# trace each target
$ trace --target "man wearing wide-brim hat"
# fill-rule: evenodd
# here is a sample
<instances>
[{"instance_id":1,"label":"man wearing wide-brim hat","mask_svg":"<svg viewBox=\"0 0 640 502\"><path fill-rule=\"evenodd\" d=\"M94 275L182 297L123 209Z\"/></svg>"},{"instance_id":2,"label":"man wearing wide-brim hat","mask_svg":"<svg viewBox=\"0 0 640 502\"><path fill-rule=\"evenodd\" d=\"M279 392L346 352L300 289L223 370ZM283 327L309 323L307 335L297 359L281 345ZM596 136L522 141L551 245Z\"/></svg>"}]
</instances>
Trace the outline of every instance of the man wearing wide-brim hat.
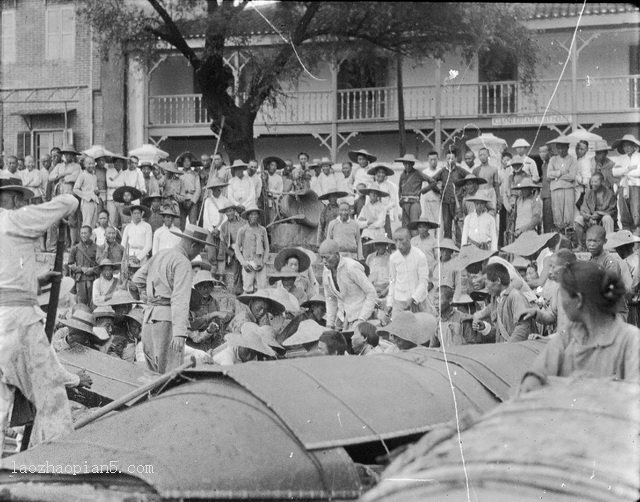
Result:
<instances>
[{"instance_id":1,"label":"man wearing wide-brim hat","mask_svg":"<svg viewBox=\"0 0 640 502\"><path fill-rule=\"evenodd\" d=\"M116 289L118 281L114 276L114 271L120 267L120 263L114 262L106 258L98 262L97 270L99 277L93 282L92 289L92 303L96 306L103 306L111 298Z\"/></svg>"},{"instance_id":2,"label":"man wearing wide-brim hat","mask_svg":"<svg viewBox=\"0 0 640 502\"><path fill-rule=\"evenodd\" d=\"M264 288L250 294L242 294L237 297L237 301L235 305L235 314L227 328L229 332L239 332L244 324L248 322L253 322L257 324L269 324L269 314L276 316L283 314L286 310L285 306L275 294L274 288Z\"/></svg>"},{"instance_id":3,"label":"man wearing wide-brim hat","mask_svg":"<svg viewBox=\"0 0 640 502\"><path fill-rule=\"evenodd\" d=\"M254 183L245 175L248 165L240 160L235 160L230 168L232 175L227 188L227 197L230 202L235 205L244 207L245 208L257 204Z\"/></svg>"},{"instance_id":4,"label":"man wearing wide-brim hat","mask_svg":"<svg viewBox=\"0 0 640 502\"><path fill-rule=\"evenodd\" d=\"M420 199L422 192L423 183L431 181L423 173L415 169L416 159L414 155L410 154L406 154L402 157L395 159L396 162L400 162L403 166L404 170L400 176L398 187L399 187L399 198L398 202L402 212L401 220L403 226L407 226L410 221L417 220L420 216L422 211L420 203Z\"/></svg>"},{"instance_id":5,"label":"man wearing wide-brim hat","mask_svg":"<svg viewBox=\"0 0 640 502\"><path fill-rule=\"evenodd\" d=\"M230 333L225 336L226 345L224 349L216 353L213 357L214 364L225 366L237 364L252 361L268 359L274 359L276 354L263 337L261 327L254 323L248 322L243 325L239 332L234 332Z\"/></svg>"},{"instance_id":6,"label":"man wearing wide-brim hat","mask_svg":"<svg viewBox=\"0 0 640 502\"><path fill-rule=\"evenodd\" d=\"M373 155L363 148L359 150L349 151L348 156L351 161L357 165L352 169L351 177L353 180L353 186L357 187L360 183L364 183L366 187L371 183L372 179L367 173L369 168L369 164L376 161L377 157Z\"/></svg>"},{"instance_id":7,"label":"man wearing wide-brim hat","mask_svg":"<svg viewBox=\"0 0 640 502\"><path fill-rule=\"evenodd\" d=\"M174 247L179 244L181 239L179 235L176 235L181 231L174 223L179 219L179 215L173 208L166 206L159 211L159 214L162 218L164 224L153 233L152 244L152 256L156 254L163 249L166 249Z\"/></svg>"},{"instance_id":8,"label":"man wearing wide-brim hat","mask_svg":"<svg viewBox=\"0 0 640 502\"><path fill-rule=\"evenodd\" d=\"M615 160L615 166L612 170L613 175L622 178L620 183L624 197L621 201L621 205L627 206L624 199L628 200L629 218L625 218L626 214L625 207L621 207L621 216L622 224L626 227L632 227L631 229L640 232L640 151L639 153L640 142L632 134L626 134L621 138L613 142L612 147L621 154Z\"/></svg>"},{"instance_id":9,"label":"man wearing wide-brim hat","mask_svg":"<svg viewBox=\"0 0 640 502\"><path fill-rule=\"evenodd\" d=\"M296 299L298 305L303 302L305 302L308 298L304 290L296 285L296 281L300 274L297 272L286 270L280 270L272 273L268 275L268 279L269 285L281 288Z\"/></svg>"},{"instance_id":10,"label":"man wearing wide-brim hat","mask_svg":"<svg viewBox=\"0 0 640 502\"><path fill-rule=\"evenodd\" d=\"M368 248L368 252L365 263L369 268L368 278L373 285L379 298L383 298L387 295L389 287L389 261L392 250L396 247L394 241L386 237L380 238L367 241L364 245Z\"/></svg>"},{"instance_id":11,"label":"man wearing wide-brim hat","mask_svg":"<svg viewBox=\"0 0 640 502\"><path fill-rule=\"evenodd\" d=\"M2 444L14 400L14 391L16 387L35 406L36 414L31 440L32 446L72 431L71 415L63 378L57 378L63 370L52 351L45 334L42 312L38 309L37 288L51 282L52 276L48 275L41 280L36 276L37 268L35 250L36 244L50 227L76 211L79 205L78 200L70 193L58 196L43 204L23 206L24 196L32 196L33 192L23 187L12 186L12 182L8 180L0 185L0 308L0 374L0 444Z\"/></svg>"},{"instance_id":12,"label":"man wearing wide-brim hat","mask_svg":"<svg viewBox=\"0 0 640 502\"><path fill-rule=\"evenodd\" d=\"M512 147L515 151L518 157L522 158L523 162L523 170L526 174L532 178L534 182L538 182L540 179L536 163L532 158L528 156L531 146L526 140L522 138L517 138L512 145Z\"/></svg>"},{"instance_id":13,"label":"man wearing wide-brim hat","mask_svg":"<svg viewBox=\"0 0 640 502\"><path fill-rule=\"evenodd\" d=\"M431 340L435 333L437 323L433 315L426 313L416 314L409 312L400 312L394 316L394 318L391 323L378 329L378 333L383 334L388 333L391 341L396 344L400 350L408 350L425 344Z\"/></svg>"},{"instance_id":14,"label":"man wearing wide-brim hat","mask_svg":"<svg viewBox=\"0 0 640 502\"><path fill-rule=\"evenodd\" d=\"M600 172L603 176L603 181L605 185L612 190L617 191L613 186L618 187L620 183L620 178L613 175L612 171L616 164L608 157L608 152L612 149L605 140L596 140L594 146L595 157L592 160L592 172Z\"/></svg>"},{"instance_id":15,"label":"man wearing wide-brim hat","mask_svg":"<svg viewBox=\"0 0 640 502\"><path fill-rule=\"evenodd\" d=\"M242 216L247 219L247 223L238 230L234 246L235 255L239 262L242 268L242 276L243 290L245 294L251 293L257 289L263 289L267 287L267 278L265 266L265 261L270 251L267 233L265 228L259 224L259 219L262 212L254 203L246 208Z\"/></svg>"},{"instance_id":16,"label":"man wearing wide-brim hat","mask_svg":"<svg viewBox=\"0 0 640 502\"><path fill-rule=\"evenodd\" d=\"M243 208L234 205L229 202L226 206L221 208L220 211L225 217L220 228L220 247L217 257L219 274L226 270L232 272L234 277L232 291L236 294L240 294L243 292L242 285L242 267L239 261L235 255L235 245L239 229L243 227L247 222L238 215L243 211Z\"/></svg>"},{"instance_id":17,"label":"man wearing wide-brim hat","mask_svg":"<svg viewBox=\"0 0 640 502\"><path fill-rule=\"evenodd\" d=\"M387 207L385 203L382 199L384 197L389 197L389 193L376 188L370 187L359 190L362 194L369 197L369 200L366 202L356 220L361 230L361 237L364 239L377 239L385 236L385 224L387 212Z\"/></svg>"},{"instance_id":18,"label":"man wearing wide-brim hat","mask_svg":"<svg viewBox=\"0 0 640 502\"><path fill-rule=\"evenodd\" d=\"M299 305L304 310L292 318L276 336L277 340L281 343L297 332L300 324L301 323L306 320L312 320L324 327L325 325L326 304L324 295L317 295L304 302Z\"/></svg>"},{"instance_id":19,"label":"man wearing wide-brim hat","mask_svg":"<svg viewBox=\"0 0 640 502\"><path fill-rule=\"evenodd\" d=\"M582 204L575 217L574 226L578 243L578 247L584 249L585 244L584 240L585 230L593 225L602 225L607 233L614 232L614 222L617 217L617 200L614 192L604 185L602 174L598 172L593 174L590 179L590 188L586 193Z\"/></svg>"},{"instance_id":20,"label":"man wearing wide-brim hat","mask_svg":"<svg viewBox=\"0 0 640 502\"><path fill-rule=\"evenodd\" d=\"M370 188L376 188L384 192L389 193L389 197L384 199L383 202L386 206L385 233L391 236L391 224L399 219L400 211L400 207L398 197L398 186L388 178L394 175L393 169L387 164L378 162L370 166L368 173L374 177L373 183L371 183Z\"/></svg>"},{"instance_id":21,"label":"man wearing wide-brim hat","mask_svg":"<svg viewBox=\"0 0 640 502\"><path fill-rule=\"evenodd\" d=\"M291 348L299 346L303 347L307 353L312 351L316 347L319 340L323 333L328 329L322 326L312 319L306 319L299 323L297 331L291 336L285 339L282 343L283 347L290 349Z\"/></svg>"},{"instance_id":22,"label":"man wearing wide-brim hat","mask_svg":"<svg viewBox=\"0 0 640 502\"><path fill-rule=\"evenodd\" d=\"M530 178L526 178L516 185L511 187L511 190L519 194L516 203L516 215L514 233L516 237L528 230L535 230L542 224L542 201L535 196L535 192L541 188L541 185L534 183Z\"/></svg>"},{"instance_id":23,"label":"man wearing wide-brim hat","mask_svg":"<svg viewBox=\"0 0 640 502\"><path fill-rule=\"evenodd\" d=\"M82 172L82 167L76 161L76 156L79 154L72 145L67 145L61 149L63 160L52 169L49 175L49 182L52 182L54 186L52 192L53 196L68 193L73 193L73 189L75 182ZM79 241L79 227L81 223L81 217L79 208L74 214L70 215L67 219L69 227L71 242L72 245ZM57 235L57 227L51 230Z\"/></svg>"},{"instance_id":24,"label":"man wearing wide-brim hat","mask_svg":"<svg viewBox=\"0 0 640 502\"><path fill-rule=\"evenodd\" d=\"M138 204L134 204L125 209L131 216L131 222L124 227L121 244L128 252L129 258L133 257L141 264L145 263L152 249L153 237L153 231L148 222L142 220L143 216L148 217L151 211L148 208Z\"/></svg>"},{"instance_id":25,"label":"man wearing wide-brim hat","mask_svg":"<svg viewBox=\"0 0 640 502\"><path fill-rule=\"evenodd\" d=\"M310 180L310 187L319 197L329 192L334 192L338 190L338 185L339 181L334 171L332 161L327 157L323 157L318 164L320 167L320 173L315 177Z\"/></svg>"},{"instance_id":26,"label":"man wearing wide-brim hat","mask_svg":"<svg viewBox=\"0 0 640 502\"><path fill-rule=\"evenodd\" d=\"M466 197L466 201L474 204L474 211L469 212L464 219L461 242L461 246L472 244L482 249L489 249L497 251L498 245L497 227L494 215L490 214L487 210L488 204L492 201L486 194L478 192L473 195Z\"/></svg>"},{"instance_id":27,"label":"man wearing wide-brim hat","mask_svg":"<svg viewBox=\"0 0 640 502\"><path fill-rule=\"evenodd\" d=\"M578 169L577 159L569 154L569 149L570 139L565 136L560 136L546 143L553 145L557 152L556 156L550 157L547 175L550 180L551 200L554 226L561 231L573 225L573 221L575 214L575 186Z\"/></svg>"},{"instance_id":28,"label":"man wearing wide-brim hat","mask_svg":"<svg viewBox=\"0 0 640 502\"><path fill-rule=\"evenodd\" d=\"M231 203L222 193L229 184L215 177L206 187L211 193L205 198L202 215L203 221L203 226L209 233L209 241L212 245L207 250L207 258L209 262L216 265L216 271L223 272L224 266L220 267L218 260L222 258L220 254L220 232L222 224L226 219L222 209Z\"/></svg>"},{"instance_id":29,"label":"man wearing wide-brim hat","mask_svg":"<svg viewBox=\"0 0 640 502\"><path fill-rule=\"evenodd\" d=\"M160 251L155 255L134 274L132 281L139 291L147 294L142 340L148 367L154 371L165 373L182 364L184 349L188 327L189 305L192 281L192 273L191 260L201 253L206 245L207 233L203 228L187 224L183 232L173 232L182 239L178 246Z\"/></svg>"}]
</instances>

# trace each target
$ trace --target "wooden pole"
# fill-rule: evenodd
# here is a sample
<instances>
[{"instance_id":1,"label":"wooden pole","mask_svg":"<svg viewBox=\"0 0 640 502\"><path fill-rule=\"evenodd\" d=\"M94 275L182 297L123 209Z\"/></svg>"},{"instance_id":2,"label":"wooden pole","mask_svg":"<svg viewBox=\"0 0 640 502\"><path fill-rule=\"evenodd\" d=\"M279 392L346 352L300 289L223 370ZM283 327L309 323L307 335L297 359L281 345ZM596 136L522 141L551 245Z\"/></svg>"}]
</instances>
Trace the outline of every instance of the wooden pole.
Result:
<instances>
[{"instance_id":1,"label":"wooden pole","mask_svg":"<svg viewBox=\"0 0 640 502\"><path fill-rule=\"evenodd\" d=\"M215 148L214 153L212 157L216 155L218 152L220 142L224 127L225 121L225 117L226 116L222 115L220 130L217 139ZM204 187L200 188L205 191L205 197L203 197L199 216L197 221L199 222L202 220L205 203L208 196L206 192L208 188ZM211 183L213 172L213 163L212 163L208 177L207 182L207 187Z\"/></svg>"},{"instance_id":2,"label":"wooden pole","mask_svg":"<svg viewBox=\"0 0 640 502\"><path fill-rule=\"evenodd\" d=\"M396 66L397 72L397 100L398 114L399 136L399 153L401 157L406 154L406 140L405 119L405 115L403 93L402 61L402 54L397 54Z\"/></svg>"},{"instance_id":3,"label":"wooden pole","mask_svg":"<svg viewBox=\"0 0 640 502\"><path fill-rule=\"evenodd\" d=\"M441 124L441 94L442 90L441 83L441 59L436 59L435 80L436 85L435 90L435 113L434 146L437 153L441 155L442 151Z\"/></svg>"},{"instance_id":4,"label":"wooden pole","mask_svg":"<svg viewBox=\"0 0 640 502\"><path fill-rule=\"evenodd\" d=\"M45 331L48 341L51 342L55 327L56 321L57 310L61 285L66 232L67 228L66 224L61 220L58 226L58 231L55 257L53 271L60 274L51 279L51 284L50 297L47 309L47 314L45 326Z\"/></svg>"},{"instance_id":5,"label":"wooden pole","mask_svg":"<svg viewBox=\"0 0 640 502\"><path fill-rule=\"evenodd\" d=\"M570 52L572 73L571 79L572 88L571 99L571 122L572 132L576 132L578 129L577 106L577 64L578 54L576 46L578 40L576 40L571 47L571 54Z\"/></svg>"},{"instance_id":6,"label":"wooden pole","mask_svg":"<svg viewBox=\"0 0 640 502\"><path fill-rule=\"evenodd\" d=\"M171 371L142 386L115 400L105 406L100 408L93 413L84 417L74 424L74 429L77 430L100 418L108 413L117 409L132 400L139 397L176 377L183 371L196 365L196 359L192 356L190 360Z\"/></svg>"}]
</instances>

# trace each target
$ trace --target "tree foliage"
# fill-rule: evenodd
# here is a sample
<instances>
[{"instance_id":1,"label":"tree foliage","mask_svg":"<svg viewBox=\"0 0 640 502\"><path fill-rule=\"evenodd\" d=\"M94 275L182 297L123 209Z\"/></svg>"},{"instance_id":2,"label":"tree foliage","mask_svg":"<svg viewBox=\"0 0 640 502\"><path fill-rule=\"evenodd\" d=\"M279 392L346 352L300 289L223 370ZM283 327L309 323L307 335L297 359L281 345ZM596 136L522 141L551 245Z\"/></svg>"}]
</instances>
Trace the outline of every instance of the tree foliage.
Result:
<instances>
[{"instance_id":1,"label":"tree foliage","mask_svg":"<svg viewBox=\"0 0 640 502\"><path fill-rule=\"evenodd\" d=\"M258 6L246 1L208 0L86 0L80 14L92 25L101 47L108 49L119 43L124 44L129 52L149 64L161 51L178 50L193 66L205 104L213 118L212 130L217 130L224 115L225 123L222 140L232 158L253 156L253 123L264 102L269 100L274 104L287 85L296 81L305 68L312 70L322 61L341 61L347 58L363 59L375 54L400 54L413 59L439 58L455 50L468 62L482 52L499 53L518 61L520 79L529 83L535 78L537 48L535 40L520 22L527 17L526 7L521 4L398 2L277 2ZM249 61L244 71L241 85L234 86L233 76L223 59L232 51L240 51ZM194 50L187 41L194 36L204 37L204 47ZM232 96L235 87L241 96Z\"/></svg>"}]
</instances>

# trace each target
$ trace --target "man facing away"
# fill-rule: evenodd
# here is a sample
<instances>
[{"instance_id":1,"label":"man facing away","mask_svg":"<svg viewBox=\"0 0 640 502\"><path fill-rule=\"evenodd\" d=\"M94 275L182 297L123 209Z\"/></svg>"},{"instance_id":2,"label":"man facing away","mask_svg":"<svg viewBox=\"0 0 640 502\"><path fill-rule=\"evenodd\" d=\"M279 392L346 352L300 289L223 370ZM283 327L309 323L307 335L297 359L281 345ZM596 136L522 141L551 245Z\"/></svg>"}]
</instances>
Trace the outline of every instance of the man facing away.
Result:
<instances>
[{"instance_id":1,"label":"man facing away","mask_svg":"<svg viewBox=\"0 0 640 502\"><path fill-rule=\"evenodd\" d=\"M132 280L140 292L145 293L146 301L142 333L142 339L146 361L151 370L161 373L166 373L182 364L185 342L187 337L189 308L192 280L191 260L201 253L206 244L207 232L199 227L187 224L184 231L180 233L181 241L179 246L163 250L154 256L135 273Z\"/></svg>"}]
</instances>

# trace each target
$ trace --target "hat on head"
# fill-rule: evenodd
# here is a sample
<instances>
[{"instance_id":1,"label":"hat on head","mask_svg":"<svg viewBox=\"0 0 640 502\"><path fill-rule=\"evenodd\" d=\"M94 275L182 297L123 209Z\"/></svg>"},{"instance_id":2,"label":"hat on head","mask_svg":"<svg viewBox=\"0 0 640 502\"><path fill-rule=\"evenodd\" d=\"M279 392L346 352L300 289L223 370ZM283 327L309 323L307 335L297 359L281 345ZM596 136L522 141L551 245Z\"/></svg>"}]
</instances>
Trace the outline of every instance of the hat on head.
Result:
<instances>
[{"instance_id":1,"label":"hat on head","mask_svg":"<svg viewBox=\"0 0 640 502\"><path fill-rule=\"evenodd\" d=\"M515 255L511 263L516 269L525 269L530 265L530 261L523 257L519 255Z\"/></svg>"},{"instance_id":2,"label":"hat on head","mask_svg":"<svg viewBox=\"0 0 640 502\"><path fill-rule=\"evenodd\" d=\"M601 139L594 141L594 150L595 152L604 151L608 151L612 149L612 147L607 144L606 140L602 139Z\"/></svg>"},{"instance_id":3,"label":"hat on head","mask_svg":"<svg viewBox=\"0 0 640 502\"><path fill-rule=\"evenodd\" d=\"M262 339L269 347L282 350L285 350L283 346L277 341L276 337L276 333L275 329L271 326L268 325L258 326L258 332ZM242 327L253 324L255 327L255 323L247 323Z\"/></svg>"},{"instance_id":4,"label":"hat on head","mask_svg":"<svg viewBox=\"0 0 640 502\"><path fill-rule=\"evenodd\" d=\"M225 336L225 340L229 346L236 347L242 347L253 350L270 357L274 357L277 355L272 348L263 340L259 326L254 323L245 323L242 327L240 333L230 333Z\"/></svg>"},{"instance_id":5,"label":"hat on head","mask_svg":"<svg viewBox=\"0 0 640 502\"><path fill-rule=\"evenodd\" d=\"M558 235L556 232L552 232L541 234L537 234L534 230L529 230L524 232L516 238L514 242L501 248L502 252L526 257L533 255L546 246L552 239Z\"/></svg>"},{"instance_id":6,"label":"hat on head","mask_svg":"<svg viewBox=\"0 0 640 502\"><path fill-rule=\"evenodd\" d=\"M300 323L297 330L293 335L282 342L283 347L288 347L310 343L319 341L320 337L328 328L322 326L312 319L308 319L301 322Z\"/></svg>"},{"instance_id":7,"label":"hat on head","mask_svg":"<svg viewBox=\"0 0 640 502\"><path fill-rule=\"evenodd\" d=\"M285 161L279 157L275 156L270 156L263 159L263 167L266 171L271 163L272 162L276 162L277 166L277 169L283 169L287 166L286 165Z\"/></svg>"},{"instance_id":8,"label":"hat on head","mask_svg":"<svg viewBox=\"0 0 640 502\"><path fill-rule=\"evenodd\" d=\"M418 345L422 345L431 339L431 334L426 330L421 329L426 322L422 319L423 322L419 323L416 314L409 312L399 312L394 317L391 323L383 327L378 328L378 334L388 333ZM435 327L436 323L434 318L433 326Z\"/></svg>"},{"instance_id":9,"label":"hat on head","mask_svg":"<svg viewBox=\"0 0 640 502\"><path fill-rule=\"evenodd\" d=\"M422 224L427 226L430 230L431 229L439 228L439 224L424 217L419 218L421 219L411 221L407 224L407 228L410 230L417 230L418 226Z\"/></svg>"},{"instance_id":10,"label":"hat on head","mask_svg":"<svg viewBox=\"0 0 640 502\"><path fill-rule=\"evenodd\" d=\"M285 266L290 257L294 257L298 259L299 265L299 272L303 272L307 270L311 264L311 260L308 254L302 250L297 248L285 248L279 252L276 256L274 260L274 268L279 271Z\"/></svg>"},{"instance_id":11,"label":"hat on head","mask_svg":"<svg viewBox=\"0 0 640 502\"><path fill-rule=\"evenodd\" d=\"M107 258L103 258L96 267L101 269L104 267L109 266L115 268L117 268L121 266L121 264L117 262L114 262Z\"/></svg>"},{"instance_id":12,"label":"hat on head","mask_svg":"<svg viewBox=\"0 0 640 502\"><path fill-rule=\"evenodd\" d=\"M60 149L60 153L63 154L67 153L70 154L76 155L80 155L80 154L75 148L73 144L67 144Z\"/></svg>"},{"instance_id":13,"label":"hat on head","mask_svg":"<svg viewBox=\"0 0 640 502\"><path fill-rule=\"evenodd\" d=\"M155 192L147 196L142 199L142 204L146 206L150 206L153 201L156 200L160 200L164 197L158 192Z\"/></svg>"},{"instance_id":14,"label":"hat on head","mask_svg":"<svg viewBox=\"0 0 640 502\"><path fill-rule=\"evenodd\" d=\"M230 202L227 205L219 209L219 212L223 213L229 210L234 210L239 213L243 213L244 208L241 207Z\"/></svg>"},{"instance_id":15,"label":"hat on head","mask_svg":"<svg viewBox=\"0 0 640 502\"><path fill-rule=\"evenodd\" d=\"M228 183L221 180L217 178L214 178L206 187L207 189L222 188L228 186Z\"/></svg>"},{"instance_id":16,"label":"hat on head","mask_svg":"<svg viewBox=\"0 0 640 502\"><path fill-rule=\"evenodd\" d=\"M526 147L530 147L531 146L526 140L522 138L519 138L515 140L512 146L512 148Z\"/></svg>"},{"instance_id":17,"label":"hat on head","mask_svg":"<svg viewBox=\"0 0 640 502\"><path fill-rule=\"evenodd\" d=\"M331 190L333 191L326 192L326 193L319 196L318 195L318 200L328 200L330 196L334 196L337 198L347 197L349 195L347 192L338 190Z\"/></svg>"},{"instance_id":18,"label":"hat on head","mask_svg":"<svg viewBox=\"0 0 640 502\"><path fill-rule=\"evenodd\" d=\"M364 149L359 149L361 150L351 151L348 152L348 156L350 160L357 163L357 159L358 155L363 155L370 162L375 162L377 159L377 157L371 154L366 150Z\"/></svg>"},{"instance_id":19,"label":"hat on head","mask_svg":"<svg viewBox=\"0 0 640 502\"><path fill-rule=\"evenodd\" d=\"M466 268L474 264L480 263L488 259L492 256L497 253L497 251L487 250L483 250L472 244L462 247L458 256L457 255L457 259L460 264L460 269Z\"/></svg>"},{"instance_id":20,"label":"hat on head","mask_svg":"<svg viewBox=\"0 0 640 502\"><path fill-rule=\"evenodd\" d=\"M388 197L390 194L377 188L369 187L368 188L364 188L359 190L361 194L365 195L369 195L375 192L378 196L383 197Z\"/></svg>"},{"instance_id":21,"label":"hat on head","mask_svg":"<svg viewBox=\"0 0 640 502\"><path fill-rule=\"evenodd\" d=\"M468 182L475 182L479 184L486 184L487 180L483 178L475 176L474 174L467 174L465 178L455 181L454 183L456 186L460 186L464 185Z\"/></svg>"},{"instance_id":22,"label":"hat on head","mask_svg":"<svg viewBox=\"0 0 640 502\"><path fill-rule=\"evenodd\" d=\"M564 135L561 135L556 138L549 141L545 144L565 144L570 145L571 143L571 139Z\"/></svg>"},{"instance_id":23,"label":"hat on head","mask_svg":"<svg viewBox=\"0 0 640 502\"><path fill-rule=\"evenodd\" d=\"M112 306L130 304L141 304L142 302L135 299L130 293L127 289L117 289L113 294L111 300L107 301L105 305Z\"/></svg>"},{"instance_id":24,"label":"hat on head","mask_svg":"<svg viewBox=\"0 0 640 502\"><path fill-rule=\"evenodd\" d=\"M136 200L141 199L142 195L141 191L134 187L128 186L123 186L117 188L113 193L113 200L116 202L124 202L123 196L125 192L131 193L131 200Z\"/></svg>"},{"instance_id":25,"label":"hat on head","mask_svg":"<svg viewBox=\"0 0 640 502\"><path fill-rule=\"evenodd\" d=\"M194 277L192 283L192 287L194 287L201 283L210 282L213 284L221 284L222 282L212 276L210 272L210 267L209 270L202 269L197 272ZM193 261L192 264L193 266Z\"/></svg>"},{"instance_id":26,"label":"hat on head","mask_svg":"<svg viewBox=\"0 0 640 502\"><path fill-rule=\"evenodd\" d=\"M482 301L487 298L490 294L486 286L485 287L479 290L475 290L470 292L469 294L474 301Z\"/></svg>"},{"instance_id":27,"label":"hat on head","mask_svg":"<svg viewBox=\"0 0 640 502\"><path fill-rule=\"evenodd\" d=\"M238 168L247 169L248 165L246 163L239 159L235 159L230 168L232 171Z\"/></svg>"},{"instance_id":28,"label":"hat on head","mask_svg":"<svg viewBox=\"0 0 640 502\"><path fill-rule=\"evenodd\" d=\"M101 145L93 145L88 149L83 151L82 154L83 154L94 159L104 158L108 159L107 161L111 160L111 158L114 154L106 149Z\"/></svg>"},{"instance_id":29,"label":"hat on head","mask_svg":"<svg viewBox=\"0 0 640 502\"><path fill-rule=\"evenodd\" d=\"M278 299L273 294L275 290L273 287L269 289L260 289L253 293L249 294L242 294L237 297L238 301L246 305L249 305L251 301L259 299L264 301L268 304L269 312L275 315L281 314L286 310L284 304Z\"/></svg>"},{"instance_id":30,"label":"hat on head","mask_svg":"<svg viewBox=\"0 0 640 502\"><path fill-rule=\"evenodd\" d=\"M491 202L491 199L487 196L482 193L476 193L476 194L466 197L465 200L471 202L483 202L487 203Z\"/></svg>"},{"instance_id":31,"label":"hat on head","mask_svg":"<svg viewBox=\"0 0 640 502\"><path fill-rule=\"evenodd\" d=\"M202 259L201 255L197 255L191 262L192 268L199 267L203 269L203 270L210 271L212 267L208 262L202 260Z\"/></svg>"},{"instance_id":32,"label":"hat on head","mask_svg":"<svg viewBox=\"0 0 640 502\"><path fill-rule=\"evenodd\" d=\"M635 243L640 242L640 237L636 236L629 230L619 230L619 231L610 233L605 236L607 240L604 245L604 249L614 249L626 245Z\"/></svg>"},{"instance_id":33,"label":"hat on head","mask_svg":"<svg viewBox=\"0 0 640 502\"><path fill-rule=\"evenodd\" d=\"M400 162L402 163L407 162L415 164L417 160L413 154L406 154L401 157L394 159L394 162Z\"/></svg>"},{"instance_id":34,"label":"hat on head","mask_svg":"<svg viewBox=\"0 0 640 502\"><path fill-rule=\"evenodd\" d=\"M443 239L438 239L435 248L449 249L455 252L460 252L460 250L455 244L452 239L448 238L441 238Z\"/></svg>"},{"instance_id":35,"label":"hat on head","mask_svg":"<svg viewBox=\"0 0 640 502\"><path fill-rule=\"evenodd\" d=\"M164 171L179 175L184 174L176 165L174 162L168 161L162 161L157 164L157 165Z\"/></svg>"},{"instance_id":36,"label":"hat on head","mask_svg":"<svg viewBox=\"0 0 640 502\"><path fill-rule=\"evenodd\" d=\"M115 311L109 306L105 305L103 306L99 306L95 308L93 312L94 318L96 320L100 318L108 317L112 318L115 317Z\"/></svg>"},{"instance_id":37,"label":"hat on head","mask_svg":"<svg viewBox=\"0 0 640 502\"><path fill-rule=\"evenodd\" d=\"M618 153L623 154L624 152L622 148L624 142L629 142L639 147L640 147L640 141L631 134L625 134L622 138L615 140L612 144L612 148L618 151Z\"/></svg>"},{"instance_id":38,"label":"hat on head","mask_svg":"<svg viewBox=\"0 0 640 502\"><path fill-rule=\"evenodd\" d=\"M142 308L140 307L135 307L128 313L123 317L126 317L136 321L141 327L143 323L143 316L144 312Z\"/></svg>"},{"instance_id":39,"label":"hat on head","mask_svg":"<svg viewBox=\"0 0 640 502\"><path fill-rule=\"evenodd\" d=\"M10 191L17 192L21 194L23 198L28 199L32 198L35 196L34 192L30 189L21 185L22 181L18 178L2 177L0 180L0 191Z\"/></svg>"},{"instance_id":40,"label":"hat on head","mask_svg":"<svg viewBox=\"0 0 640 502\"><path fill-rule=\"evenodd\" d=\"M278 271L268 275L268 281L271 286L278 281L285 279L296 279L300 274L296 272L286 271Z\"/></svg>"},{"instance_id":41,"label":"hat on head","mask_svg":"<svg viewBox=\"0 0 640 502\"><path fill-rule=\"evenodd\" d=\"M326 302L324 296L320 295L314 295L314 296L300 305L303 308L311 309L314 305L321 305L326 306Z\"/></svg>"},{"instance_id":42,"label":"hat on head","mask_svg":"<svg viewBox=\"0 0 640 502\"><path fill-rule=\"evenodd\" d=\"M330 239L325 239L321 244L318 250L318 254L322 255L327 254L332 254L339 253L340 247L338 243L334 240Z\"/></svg>"},{"instance_id":43,"label":"hat on head","mask_svg":"<svg viewBox=\"0 0 640 502\"><path fill-rule=\"evenodd\" d=\"M527 188L541 188L541 185L537 183L533 182L531 178L527 176L518 183L516 185L512 185L511 188L513 190L517 190Z\"/></svg>"},{"instance_id":44,"label":"hat on head","mask_svg":"<svg viewBox=\"0 0 640 502\"><path fill-rule=\"evenodd\" d=\"M382 238L373 239L363 242L363 246L370 245L376 245L380 244L387 245L391 245L395 247L395 242L392 240L386 237L380 237Z\"/></svg>"},{"instance_id":45,"label":"hat on head","mask_svg":"<svg viewBox=\"0 0 640 502\"><path fill-rule=\"evenodd\" d=\"M181 232L178 230L169 230L173 234L179 236L184 239L197 242L209 246L213 246L213 243L207 243L208 233L204 228L194 225L187 223L183 232Z\"/></svg>"},{"instance_id":46,"label":"hat on head","mask_svg":"<svg viewBox=\"0 0 640 502\"><path fill-rule=\"evenodd\" d=\"M164 216L173 216L174 218L178 218L181 216L175 212L170 206L163 206L159 212L159 215Z\"/></svg>"},{"instance_id":47,"label":"hat on head","mask_svg":"<svg viewBox=\"0 0 640 502\"><path fill-rule=\"evenodd\" d=\"M511 166L518 165L524 165L524 158L520 156L516 155L511 159L510 164Z\"/></svg>"},{"instance_id":48,"label":"hat on head","mask_svg":"<svg viewBox=\"0 0 640 502\"><path fill-rule=\"evenodd\" d=\"M372 176L376 174L378 170L383 170L386 176L389 177L394 175L394 173L393 169L386 164L378 162L376 163L369 166L371 167L367 170L367 174Z\"/></svg>"},{"instance_id":49,"label":"hat on head","mask_svg":"<svg viewBox=\"0 0 640 502\"><path fill-rule=\"evenodd\" d=\"M136 204L125 208L122 210L123 214L127 215L131 215L134 210L140 210L143 214L143 218L147 218L151 215L151 210L146 206L144 206L140 204Z\"/></svg>"},{"instance_id":50,"label":"hat on head","mask_svg":"<svg viewBox=\"0 0 640 502\"><path fill-rule=\"evenodd\" d=\"M327 157L323 157L318 161L318 165L321 167L324 165L328 165L332 166L333 164L333 162Z\"/></svg>"},{"instance_id":51,"label":"hat on head","mask_svg":"<svg viewBox=\"0 0 640 502\"><path fill-rule=\"evenodd\" d=\"M81 310L75 310L69 319L61 319L60 323L70 328L79 330L94 335L93 330L95 323L95 319L92 313Z\"/></svg>"},{"instance_id":52,"label":"hat on head","mask_svg":"<svg viewBox=\"0 0 640 502\"><path fill-rule=\"evenodd\" d=\"M474 301L468 294L464 293L454 293L454 295L451 303L454 305L461 305L470 304L474 303Z\"/></svg>"},{"instance_id":53,"label":"hat on head","mask_svg":"<svg viewBox=\"0 0 640 502\"><path fill-rule=\"evenodd\" d=\"M246 207L242 213L242 218L247 218L250 213L253 212L258 212L260 215L264 212L254 203L247 207Z\"/></svg>"}]
</instances>

